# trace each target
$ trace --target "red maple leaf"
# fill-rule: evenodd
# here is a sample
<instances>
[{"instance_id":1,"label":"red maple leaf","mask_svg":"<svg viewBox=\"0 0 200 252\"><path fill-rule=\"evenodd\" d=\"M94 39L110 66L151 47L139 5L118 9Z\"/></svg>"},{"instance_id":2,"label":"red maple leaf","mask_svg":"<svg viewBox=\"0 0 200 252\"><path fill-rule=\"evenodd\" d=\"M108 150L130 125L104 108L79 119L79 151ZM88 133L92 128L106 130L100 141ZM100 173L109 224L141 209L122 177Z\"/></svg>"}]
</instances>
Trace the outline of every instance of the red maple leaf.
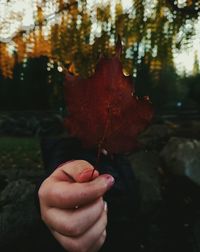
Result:
<instances>
[{"instance_id":1,"label":"red maple leaf","mask_svg":"<svg viewBox=\"0 0 200 252\"><path fill-rule=\"evenodd\" d=\"M132 78L124 76L122 69L122 64L120 60L121 51L121 47L117 46L116 54L113 57L107 58L102 57L96 67L96 70L94 75L87 79L80 78L67 73L65 81L65 96L69 115L65 120L65 125L69 131L70 135L80 139L85 147L96 147L100 150L104 149L112 154L129 152L135 149L137 145L137 137L149 124L153 116L153 109L149 100L144 97L140 99L136 97Z\"/></svg>"}]
</instances>

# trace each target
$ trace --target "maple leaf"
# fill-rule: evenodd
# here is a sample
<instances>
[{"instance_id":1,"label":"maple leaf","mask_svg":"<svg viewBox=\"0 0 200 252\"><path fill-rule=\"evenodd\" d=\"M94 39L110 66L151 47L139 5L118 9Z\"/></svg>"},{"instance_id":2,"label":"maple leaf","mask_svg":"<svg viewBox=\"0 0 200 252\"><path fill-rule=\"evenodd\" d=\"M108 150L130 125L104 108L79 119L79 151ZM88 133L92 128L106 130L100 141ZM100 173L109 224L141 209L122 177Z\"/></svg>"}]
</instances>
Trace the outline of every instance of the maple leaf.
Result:
<instances>
[{"instance_id":1,"label":"maple leaf","mask_svg":"<svg viewBox=\"0 0 200 252\"><path fill-rule=\"evenodd\" d=\"M110 154L132 152L137 146L137 137L149 124L153 116L153 110L152 105L149 100L144 97L139 99L135 94L135 91L133 85L133 79L124 75L121 60L120 62L121 46L118 44L115 55L109 58L102 57L97 64L95 74L87 79L85 79L66 73L65 84L65 97L69 114L64 123L69 131L70 135L79 138L84 146L89 148L96 147L102 150L107 150Z\"/></svg>"}]
</instances>

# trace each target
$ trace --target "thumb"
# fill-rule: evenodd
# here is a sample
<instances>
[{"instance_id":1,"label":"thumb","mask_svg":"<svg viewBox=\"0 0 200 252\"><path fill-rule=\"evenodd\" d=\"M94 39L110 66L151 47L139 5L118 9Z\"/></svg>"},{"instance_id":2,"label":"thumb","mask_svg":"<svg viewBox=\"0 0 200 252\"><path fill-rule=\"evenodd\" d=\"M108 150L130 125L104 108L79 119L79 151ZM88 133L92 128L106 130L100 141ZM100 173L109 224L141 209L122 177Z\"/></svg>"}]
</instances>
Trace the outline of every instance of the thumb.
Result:
<instances>
[{"instance_id":1,"label":"thumb","mask_svg":"<svg viewBox=\"0 0 200 252\"><path fill-rule=\"evenodd\" d=\"M58 179L61 180L66 180L70 182L78 182L82 183L83 182L87 182L92 180L99 176L99 172L88 162L84 160L74 160L65 163L59 166L52 175L53 176Z\"/></svg>"}]
</instances>

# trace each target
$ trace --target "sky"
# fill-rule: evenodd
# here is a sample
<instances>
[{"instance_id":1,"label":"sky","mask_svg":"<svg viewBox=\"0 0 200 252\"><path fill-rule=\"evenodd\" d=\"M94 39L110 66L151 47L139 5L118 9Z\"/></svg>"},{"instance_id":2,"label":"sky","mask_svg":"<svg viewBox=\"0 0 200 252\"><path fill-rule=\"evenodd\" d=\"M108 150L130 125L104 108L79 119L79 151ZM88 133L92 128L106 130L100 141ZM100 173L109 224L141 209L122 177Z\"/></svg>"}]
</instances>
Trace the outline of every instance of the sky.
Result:
<instances>
[{"instance_id":1,"label":"sky","mask_svg":"<svg viewBox=\"0 0 200 252\"><path fill-rule=\"evenodd\" d=\"M189 74L191 74L193 69L195 54L196 52L200 63L200 18L195 25L195 30L196 30L194 38L192 41L191 45L188 49L184 49L181 53L177 53L177 55L175 55L174 60L175 64L177 65L180 72L185 72Z\"/></svg>"},{"instance_id":2,"label":"sky","mask_svg":"<svg viewBox=\"0 0 200 252\"><path fill-rule=\"evenodd\" d=\"M35 5L35 1L40 2L43 0L35 0L37 1L29 0L10 0L9 5L6 5L7 0L0 0L0 39L5 41L15 34L18 29L22 27L26 29L28 28L30 29L33 25L33 18ZM193 69L195 52L197 52L199 60L200 62L200 48L199 50L200 42L200 26L200 18L195 25L196 35L192 43L191 47L175 54L174 62L180 74L184 72L191 74ZM47 16L55 11L55 7L54 0L49 0L49 7L46 13ZM121 0L123 5L124 9L130 9L132 5L132 0ZM105 4L108 0L88 0L88 4L92 7L94 4L101 3ZM144 0L147 2L152 3L152 0ZM109 2L115 2L118 0L109 0ZM14 21L12 20L14 16Z\"/></svg>"}]
</instances>

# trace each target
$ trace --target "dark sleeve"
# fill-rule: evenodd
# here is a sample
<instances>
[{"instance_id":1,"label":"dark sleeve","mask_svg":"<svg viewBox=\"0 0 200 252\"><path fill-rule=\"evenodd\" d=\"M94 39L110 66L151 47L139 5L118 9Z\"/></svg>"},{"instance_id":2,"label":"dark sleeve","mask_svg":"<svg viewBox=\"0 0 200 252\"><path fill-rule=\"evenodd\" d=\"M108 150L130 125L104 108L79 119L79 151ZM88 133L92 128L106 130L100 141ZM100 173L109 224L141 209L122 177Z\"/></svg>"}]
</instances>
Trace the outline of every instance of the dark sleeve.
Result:
<instances>
[{"instance_id":1,"label":"dark sleeve","mask_svg":"<svg viewBox=\"0 0 200 252\"><path fill-rule=\"evenodd\" d=\"M52 172L60 165L70 160L74 160L77 159L77 154L75 154L80 152L80 142L75 139L71 138L67 139L64 137L44 137L40 138L40 146L42 159L44 170L44 175L37 181L35 191L35 205L39 213L40 213L40 208L38 196L38 192L41 185L44 180L51 175Z\"/></svg>"},{"instance_id":2,"label":"dark sleeve","mask_svg":"<svg viewBox=\"0 0 200 252\"><path fill-rule=\"evenodd\" d=\"M108 221L107 232L108 230L107 240L101 251L111 251L119 251L119 247L124 251L130 251L129 248L135 246L134 237L136 237L136 233L134 230L135 222L137 218L137 214L139 207L139 203L138 184L135 178L132 167L125 155L114 155L113 157L102 155L97 165L97 150L86 150L82 148L81 144L78 140L71 138L43 138L40 142L46 177L50 175L59 165L67 161L81 159L88 161L101 173L99 174L107 173L111 174L115 179L115 183L112 189L106 193L104 198L108 204Z\"/></svg>"},{"instance_id":3,"label":"dark sleeve","mask_svg":"<svg viewBox=\"0 0 200 252\"><path fill-rule=\"evenodd\" d=\"M41 138L40 141L41 152L45 171L46 175L50 175L57 167L63 163L68 161L77 159L79 155L77 154L81 152L81 145L79 141L73 138L57 137L48 137L44 138Z\"/></svg>"}]
</instances>

